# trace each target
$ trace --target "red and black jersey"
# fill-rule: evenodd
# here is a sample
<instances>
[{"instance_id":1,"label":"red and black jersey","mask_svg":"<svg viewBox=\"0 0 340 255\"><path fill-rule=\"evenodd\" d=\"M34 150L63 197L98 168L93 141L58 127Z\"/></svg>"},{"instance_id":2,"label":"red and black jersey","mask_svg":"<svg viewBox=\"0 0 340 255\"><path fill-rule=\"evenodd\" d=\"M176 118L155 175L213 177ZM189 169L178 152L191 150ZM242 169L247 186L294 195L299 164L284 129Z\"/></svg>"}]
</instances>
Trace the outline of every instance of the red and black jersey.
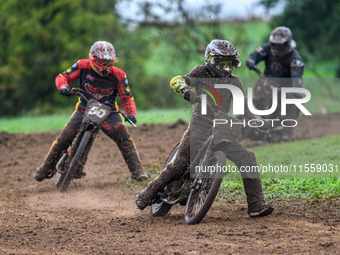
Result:
<instances>
[{"instance_id":1,"label":"red and black jersey","mask_svg":"<svg viewBox=\"0 0 340 255\"><path fill-rule=\"evenodd\" d=\"M127 78L125 72L115 66L107 76L103 77L93 70L90 63L90 59L81 59L70 68L60 74L56 78L56 85L59 91L62 86L67 85L78 79L79 79L80 83L79 87L85 90L93 95L100 103L105 103L116 104L117 93L121 99L121 103L124 110L127 114L131 114L136 115L136 107L135 102L129 87ZM78 107L81 109L85 109L87 103L83 99Z\"/></svg>"}]
</instances>

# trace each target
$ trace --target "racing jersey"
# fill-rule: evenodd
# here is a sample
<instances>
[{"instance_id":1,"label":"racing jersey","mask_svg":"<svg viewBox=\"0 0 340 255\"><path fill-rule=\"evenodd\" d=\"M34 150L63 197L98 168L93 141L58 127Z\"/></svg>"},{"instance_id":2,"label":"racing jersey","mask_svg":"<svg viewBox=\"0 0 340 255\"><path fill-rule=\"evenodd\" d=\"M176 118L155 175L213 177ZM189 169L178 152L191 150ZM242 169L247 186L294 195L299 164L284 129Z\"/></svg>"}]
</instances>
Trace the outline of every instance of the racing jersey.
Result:
<instances>
[{"instance_id":1,"label":"racing jersey","mask_svg":"<svg viewBox=\"0 0 340 255\"><path fill-rule=\"evenodd\" d=\"M269 43L266 43L254 51L248 58L252 60L255 64L255 65L261 61L265 61L265 68L264 75L270 78L272 78L282 86L285 87L302 87L302 77L304 69L304 65L301 58L299 54L295 49L291 52L285 56L279 59L274 57L271 52ZM293 78L291 79L279 79L281 78Z\"/></svg>"},{"instance_id":2,"label":"racing jersey","mask_svg":"<svg viewBox=\"0 0 340 255\"><path fill-rule=\"evenodd\" d=\"M107 76L103 77L93 70L89 59L83 59L78 61L73 66L60 74L55 78L56 86L59 91L61 87L65 85L67 86L79 78L79 87L88 92L99 102L109 104L114 104L116 110L118 110L118 106L116 102L117 93L121 100L122 107L127 114L132 114L136 116L136 107L134 99L130 90L125 72L115 66ZM76 107L81 110L86 109L86 101L80 98L80 103L78 103ZM83 95L88 99L92 98L87 94Z\"/></svg>"},{"instance_id":3,"label":"racing jersey","mask_svg":"<svg viewBox=\"0 0 340 255\"><path fill-rule=\"evenodd\" d=\"M232 94L229 89L225 89L219 88L213 89L216 84L228 84L235 85L242 93L244 97L244 114L246 118L251 119L256 119L256 117L249 109L247 103L247 98L244 94L244 89L242 84L239 78L232 74L226 77L213 77L210 73L207 67L202 65L197 65L186 75L182 75L187 85L195 88L197 94L200 95L203 90L210 91L212 96L207 97L207 101L212 107L213 112L207 111L209 116L214 116L219 110L223 110L226 114L230 111L233 98ZM200 107L198 104L195 111L200 112ZM214 101L213 97L218 99Z\"/></svg>"}]
</instances>

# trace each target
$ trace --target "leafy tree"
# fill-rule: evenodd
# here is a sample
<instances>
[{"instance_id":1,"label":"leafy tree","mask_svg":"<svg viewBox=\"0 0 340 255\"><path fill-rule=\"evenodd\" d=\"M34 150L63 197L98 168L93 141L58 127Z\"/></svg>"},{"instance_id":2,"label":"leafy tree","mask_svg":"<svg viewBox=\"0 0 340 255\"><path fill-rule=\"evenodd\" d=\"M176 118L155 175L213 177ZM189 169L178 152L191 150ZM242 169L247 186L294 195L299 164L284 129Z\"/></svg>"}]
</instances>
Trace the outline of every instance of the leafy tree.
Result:
<instances>
[{"instance_id":1,"label":"leafy tree","mask_svg":"<svg viewBox=\"0 0 340 255\"><path fill-rule=\"evenodd\" d=\"M166 1L156 2L152 0L140 0L136 6L138 15L129 15L132 18L120 17L120 20L128 27L134 28L130 33L131 37L129 41L143 47L138 49L129 49L125 56L130 56L135 58L135 65L131 67L131 73L141 72L145 72L137 77L144 83L140 85L140 80L134 81L138 83L134 88L135 93L138 97L136 101L141 106L172 107L177 107L181 105L187 105L185 101L180 97L175 95L169 88L169 81L175 75L183 74L191 69L196 64L204 63L204 54L206 46L213 38L223 38L220 28L218 17L220 10L220 5L207 3L190 9L185 7L184 0ZM145 60L149 59L149 63L158 63L163 67L157 68L154 67L158 65L147 66ZM136 2L132 0L122 0L123 3ZM146 70L147 68L154 68L152 70ZM127 49L122 46L123 51ZM146 73L150 73L147 77Z\"/></svg>"},{"instance_id":2,"label":"leafy tree","mask_svg":"<svg viewBox=\"0 0 340 255\"><path fill-rule=\"evenodd\" d=\"M122 25L116 20L115 9L116 1L108 0L96 1L76 0L60 0L56 1L38 0L25 1L21 0L0 0L0 81L0 99L2 103L0 110L0 115L11 115L18 114L32 109L39 108L46 112L52 109L55 104L66 104L66 100L57 95L54 82L56 75L69 67L80 58L87 58L89 48L95 40L112 40L122 33Z\"/></svg>"},{"instance_id":3,"label":"leafy tree","mask_svg":"<svg viewBox=\"0 0 340 255\"><path fill-rule=\"evenodd\" d=\"M194 59L201 61L207 44L213 39L223 37L221 30L220 23L218 18L220 13L221 4L214 4L206 3L189 8L184 5L185 0L176 0L169 2L157 2L150 0L141 0L138 4L139 8L137 17L125 20L127 24L133 24L137 25L139 30L154 28L158 33L153 35L153 39L156 47L163 46L156 42L164 41L167 42L166 47L168 48L166 57L171 58L173 63L177 65L182 65L181 69ZM122 2L130 2L134 0L126 0ZM176 59L181 59L181 61L176 61Z\"/></svg>"},{"instance_id":4,"label":"leafy tree","mask_svg":"<svg viewBox=\"0 0 340 255\"><path fill-rule=\"evenodd\" d=\"M298 46L305 58L307 58L307 53L312 53L315 57L314 62L318 59L333 60L337 65L337 73L340 77L340 66L339 62L340 58L340 49L338 45L340 38L340 1L336 0L319 1L311 0L301 0L297 1L293 0L284 0L285 5L284 12L280 15L276 16L272 21L272 27L283 25L292 28L294 38L299 45ZM269 9L275 7L281 0L261 0L260 3Z\"/></svg>"}]
</instances>

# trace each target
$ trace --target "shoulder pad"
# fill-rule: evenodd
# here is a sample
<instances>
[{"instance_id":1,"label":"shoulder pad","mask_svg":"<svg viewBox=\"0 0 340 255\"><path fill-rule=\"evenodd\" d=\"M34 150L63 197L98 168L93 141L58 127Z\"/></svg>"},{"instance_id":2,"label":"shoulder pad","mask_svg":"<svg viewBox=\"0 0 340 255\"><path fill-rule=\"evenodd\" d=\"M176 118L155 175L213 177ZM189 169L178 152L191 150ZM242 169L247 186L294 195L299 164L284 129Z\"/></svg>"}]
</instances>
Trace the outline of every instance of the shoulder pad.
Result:
<instances>
[{"instance_id":1,"label":"shoulder pad","mask_svg":"<svg viewBox=\"0 0 340 255\"><path fill-rule=\"evenodd\" d=\"M114 76L118 78L119 81L121 81L125 79L126 77L126 73L122 70L114 66L111 71L110 73L114 75Z\"/></svg>"}]
</instances>

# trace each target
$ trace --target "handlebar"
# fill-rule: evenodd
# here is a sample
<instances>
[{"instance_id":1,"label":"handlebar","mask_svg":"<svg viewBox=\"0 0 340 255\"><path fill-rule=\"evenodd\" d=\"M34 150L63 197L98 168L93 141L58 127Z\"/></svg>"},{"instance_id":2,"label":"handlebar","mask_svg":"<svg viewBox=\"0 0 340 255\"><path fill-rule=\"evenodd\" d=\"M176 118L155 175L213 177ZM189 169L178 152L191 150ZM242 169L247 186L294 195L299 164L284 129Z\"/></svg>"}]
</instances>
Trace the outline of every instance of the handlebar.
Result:
<instances>
[{"instance_id":1,"label":"handlebar","mask_svg":"<svg viewBox=\"0 0 340 255\"><path fill-rule=\"evenodd\" d=\"M86 91L82 89L73 87L71 90L70 95L71 96L78 96L85 100L86 102L90 101L85 97L84 93L88 95L93 99L95 100L95 97L94 99L93 95Z\"/></svg>"},{"instance_id":2,"label":"handlebar","mask_svg":"<svg viewBox=\"0 0 340 255\"><path fill-rule=\"evenodd\" d=\"M192 104L196 102L200 102L201 100L200 96L196 94L196 93L194 90L191 96L188 101ZM263 133L269 137L272 137L270 133L269 128L268 130L264 130L257 127L252 127L254 128L258 131L262 133ZM222 107L218 106L216 107L220 109L220 110L224 112L224 109ZM207 107L211 109L212 106L211 106L208 102Z\"/></svg>"},{"instance_id":3,"label":"handlebar","mask_svg":"<svg viewBox=\"0 0 340 255\"><path fill-rule=\"evenodd\" d=\"M86 94L90 96L93 100L96 100L94 96L90 93L85 90L78 88L73 87L71 91L70 96L78 96L85 100L87 102L89 101L85 96L84 94ZM114 113L118 113L122 114L126 122L127 120L133 127L137 127L137 125L131 121L131 119L123 112L115 110L116 111L111 111ZM104 104L110 106L114 108L115 108L115 105L107 103Z\"/></svg>"}]
</instances>

